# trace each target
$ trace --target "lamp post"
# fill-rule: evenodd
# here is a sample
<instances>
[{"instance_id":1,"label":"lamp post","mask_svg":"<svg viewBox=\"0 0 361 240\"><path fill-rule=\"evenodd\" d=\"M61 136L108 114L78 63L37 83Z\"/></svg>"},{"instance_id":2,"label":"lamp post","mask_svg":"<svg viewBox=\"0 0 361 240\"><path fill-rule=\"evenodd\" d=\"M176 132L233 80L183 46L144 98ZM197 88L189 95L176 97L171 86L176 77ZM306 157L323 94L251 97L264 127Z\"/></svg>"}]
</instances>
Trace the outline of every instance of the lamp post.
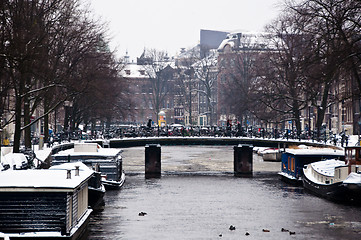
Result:
<instances>
[{"instance_id":1,"label":"lamp post","mask_svg":"<svg viewBox=\"0 0 361 240\"><path fill-rule=\"evenodd\" d=\"M73 105L74 104L70 101L64 101L64 108L65 112L64 123L64 130L67 134L68 136L69 132L68 129L69 127L70 109Z\"/></svg>"},{"instance_id":2,"label":"lamp post","mask_svg":"<svg viewBox=\"0 0 361 240\"><path fill-rule=\"evenodd\" d=\"M308 107L308 127L309 137L311 137L311 103Z\"/></svg>"}]
</instances>

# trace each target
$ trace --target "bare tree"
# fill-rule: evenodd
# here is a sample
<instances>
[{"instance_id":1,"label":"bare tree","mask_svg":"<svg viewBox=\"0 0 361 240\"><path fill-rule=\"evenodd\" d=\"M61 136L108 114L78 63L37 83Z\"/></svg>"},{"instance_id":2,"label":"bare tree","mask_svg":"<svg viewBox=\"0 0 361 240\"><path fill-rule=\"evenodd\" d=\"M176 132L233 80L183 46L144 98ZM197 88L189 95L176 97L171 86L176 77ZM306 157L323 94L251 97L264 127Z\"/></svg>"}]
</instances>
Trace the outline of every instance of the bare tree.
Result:
<instances>
[{"instance_id":1,"label":"bare tree","mask_svg":"<svg viewBox=\"0 0 361 240\"><path fill-rule=\"evenodd\" d=\"M188 112L189 116L189 123L193 125L193 114L194 108L193 103L198 95L198 82L195 78L195 71L193 66L195 62L199 60L199 51L195 48L189 50L182 53L177 60L177 67L178 75L176 85L177 97L178 105L182 106L185 112Z\"/></svg>"},{"instance_id":2,"label":"bare tree","mask_svg":"<svg viewBox=\"0 0 361 240\"><path fill-rule=\"evenodd\" d=\"M263 73L265 77L260 88L260 101L268 108L278 112L283 118L283 120L294 120L298 134L301 132L301 110L307 106L308 102L308 96L306 93L307 79L304 74L308 64L311 52L309 51L311 43L310 37L303 32L305 22L301 21L300 17L292 12L288 12L280 17L277 21L267 27L267 31L271 33L270 38L270 43L274 50L270 51L266 54L267 64L259 64L258 67L264 66Z\"/></svg>"},{"instance_id":3,"label":"bare tree","mask_svg":"<svg viewBox=\"0 0 361 240\"><path fill-rule=\"evenodd\" d=\"M206 100L206 112L203 113L207 115L208 121L208 125L213 125L214 120L214 116L216 92L216 86L218 74L218 64L217 53L213 51L209 51L208 54L205 54L204 58L199 59L193 66L195 73L195 78L199 81L199 85L198 92L200 96L204 96Z\"/></svg>"},{"instance_id":4,"label":"bare tree","mask_svg":"<svg viewBox=\"0 0 361 240\"><path fill-rule=\"evenodd\" d=\"M323 122L326 110L329 105L334 103L334 98L330 98L329 92L332 87L340 78L340 76L346 76L348 72L353 74L354 78L360 87L360 76L358 71L361 61L360 41L361 41L360 33L361 18L360 20L361 5L360 1L354 1L350 0L344 1L320 0L307 0L297 4L290 4L290 9L293 9L302 19L302 21L308 23L303 29L304 33L311 36L313 54L312 63L305 73L310 79L310 87L309 87L312 103L317 109L317 119L316 126L319 135L321 126Z\"/></svg>"},{"instance_id":5,"label":"bare tree","mask_svg":"<svg viewBox=\"0 0 361 240\"><path fill-rule=\"evenodd\" d=\"M230 52L219 55L220 87L221 93L218 100L226 114L233 113L237 116L241 123L245 121L246 123L252 112L254 113L257 108L252 107L254 98L252 97L253 91L252 86L253 86L257 76L257 72L256 63L262 54L258 46L248 37L244 37L242 45L243 47L234 52Z\"/></svg>"},{"instance_id":6,"label":"bare tree","mask_svg":"<svg viewBox=\"0 0 361 240\"><path fill-rule=\"evenodd\" d=\"M93 64L86 67L96 69L96 55L87 54L98 47L103 33L103 26L96 23L90 19L86 10L80 8L77 0L69 1L48 0L46 1L4 1L1 10L1 27L5 32L1 48L5 52L1 54L5 58L8 75L7 79L13 88L15 99L15 119L14 152L19 152L21 131L25 132L25 146L30 148L31 140L30 126L44 117L45 129L47 135L48 114L58 107L66 100L73 100L89 86L92 76L82 68L93 59ZM35 109L43 108L42 114L32 122L29 121ZM109 63L108 68L114 68ZM108 50L107 54L111 54Z\"/></svg>"},{"instance_id":7,"label":"bare tree","mask_svg":"<svg viewBox=\"0 0 361 240\"><path fill-rule=\"evenodd\" d=\"M145 50L144 57L148 60L143 63L143 65L146 73L149 77L149 83L152 90L149 101L153 104L152 105L154 112L158 120L159 116L158 115L168 95L172 90L172 86L171 81L173 78L174 69L170 67L169 62L169 58L167 53L163 51L159 51L154 49L149 50Z\"/></svg>"}]
</instances>

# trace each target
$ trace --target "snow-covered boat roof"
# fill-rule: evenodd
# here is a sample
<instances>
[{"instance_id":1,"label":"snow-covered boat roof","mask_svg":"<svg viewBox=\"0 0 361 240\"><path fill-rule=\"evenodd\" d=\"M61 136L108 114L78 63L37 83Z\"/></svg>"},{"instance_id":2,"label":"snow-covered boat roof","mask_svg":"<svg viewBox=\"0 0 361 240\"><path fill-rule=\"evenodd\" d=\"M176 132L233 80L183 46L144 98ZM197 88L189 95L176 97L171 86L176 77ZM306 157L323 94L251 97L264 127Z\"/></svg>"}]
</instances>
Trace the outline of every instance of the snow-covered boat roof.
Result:
<instances>
[{"instance_id":1,"label":"snow-covered boat roof","mask_svg":"<svg viewBox=\"0 0 361 240\"><path fill-rule=\"evenodd\" d=\"M344 151L330 148L324 148L306 147L308 148L292 149L289 148L284 152L289 153L295 155L321 155L340 156L344 156Z\"/></svg>"},{"instance_id":2,"label":"snow-covered boat roof","mask_svg":"<svg viewBox=\"0 0 361 240\"><path fill-rule=\"evenodd\" d=\"M343 182L343 183L350 184L361 184L361 174L359 173L351 172L353 173L350 173L347 177Z\"/></svg>"},{"instance_id":3,"label":"snow-covered boat roof","mask_svg":"<svg viewBox=\"0 0 361 240\"><path fill-rule=\"evenodd\" d=\"M20 188L33 189L43 188L60 189L73 189L77 187L92 176L93 171L86 167L82 166L85 164L78 162L68 163L57 166L57 168L49 169L28 170L6 171L0 171L0 189L6 188L7 192L12 190L16 191ZM76 166L79 166L79 176L76 176L75 171ZM67 170L71 170L71 177L67 179ZM89 170L84 170L86 168Z\"/></svg>"},{"instance_id":4,"label":"snow-covered boat roof","mask_svg":"<svg viewBox=\"0 0 361 240\"><path fill-rule=\"evenodd\" d=\"M65 163L53 166L48 169L51 170L67 170L72 169L70 170L75 170L76 166L78 166L80 172L86 172L93 173L94 171L88 167L88 166L83 163L79 161L77 162L73 162Z\"/></svg>"},{"instance_id":5,"label":"snow-covered boat roof","mask_svg":"<svg viewBox=\"0 0 361 240\"><path fill-rule=\"evenodd\" d=\"M311 164L313 170L321 174L326 176L333 177L335 168L343 166L346 166L344 161L343 161L332 159L328 160L325 160L312 163Z\"/></svg>"},{"instance_id":6,"label":"snow-covered boat roof","mask_svg":"<svg viewBox=\"0 0 361 240\"><path fill-rule=\"evenodd\" d=\"M59 156L69 156L67 155L74 156L89 156L110 157L114 157L119 154L122 150L113 148L103 148L98 145L96 145L96 149L95 151L93 147L95 143L81 143L79 144L75 143L73 148L61 151L53 155L54 157ZM91 148L87 148L88 145Z\"/></svg>"}]
</instances>

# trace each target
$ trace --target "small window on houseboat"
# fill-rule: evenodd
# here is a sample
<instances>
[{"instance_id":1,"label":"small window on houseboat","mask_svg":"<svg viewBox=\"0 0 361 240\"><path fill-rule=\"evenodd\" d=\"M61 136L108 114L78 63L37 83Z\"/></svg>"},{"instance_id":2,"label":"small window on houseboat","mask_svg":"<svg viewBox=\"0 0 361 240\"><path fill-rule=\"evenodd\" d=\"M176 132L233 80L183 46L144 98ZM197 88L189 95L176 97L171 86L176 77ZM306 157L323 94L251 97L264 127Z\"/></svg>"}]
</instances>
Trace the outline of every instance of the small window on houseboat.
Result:
<instances>
[{"instance_id":1,"label":"small window on houseboat","mask_svg":"<svg viewBox=\"0 0 361 240\"><path fill-rule=\"evenodd\" d=\"M288 157L288 170L290 170L290 157Z\"/></svg>"},{"instance_id":2,"label":"small window on houseboat","mask_svg":"<svg viewBox=\"0 0 361 240\"><path fill-rule=\"evenodd\" d=\"M291 158L291 170L293 173L295 169L295 165L294 167L295 163L295 159L293 158Z\"/></svg>"},{"instance_id":3,"label":"small window on houseboat","mask_svg":"<svg viewBox=\"0 0 361 240\"><path fill-rule=\"evenodd\" d=\"M333 179L332 178L330 182L331 182L332 185L333 183Z\"/></svg>"}]
</instances>

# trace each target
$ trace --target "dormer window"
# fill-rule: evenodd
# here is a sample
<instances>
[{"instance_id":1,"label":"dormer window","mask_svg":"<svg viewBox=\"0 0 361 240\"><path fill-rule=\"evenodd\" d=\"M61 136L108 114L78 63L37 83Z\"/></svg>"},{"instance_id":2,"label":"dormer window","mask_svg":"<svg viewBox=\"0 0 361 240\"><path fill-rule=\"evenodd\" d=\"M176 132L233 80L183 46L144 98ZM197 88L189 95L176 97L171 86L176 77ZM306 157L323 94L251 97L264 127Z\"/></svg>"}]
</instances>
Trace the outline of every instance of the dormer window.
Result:
<instances>
[{"instance_id":1,"label":"dormer window","mask_svg":"<svg viewBox=\"0 0 361 240\"><path fill-rule=\"evenodd\" d=\"M129 70L125 70L126 74L129 75L131 74L131 71Z\"/></svg>"}]
</instances>

